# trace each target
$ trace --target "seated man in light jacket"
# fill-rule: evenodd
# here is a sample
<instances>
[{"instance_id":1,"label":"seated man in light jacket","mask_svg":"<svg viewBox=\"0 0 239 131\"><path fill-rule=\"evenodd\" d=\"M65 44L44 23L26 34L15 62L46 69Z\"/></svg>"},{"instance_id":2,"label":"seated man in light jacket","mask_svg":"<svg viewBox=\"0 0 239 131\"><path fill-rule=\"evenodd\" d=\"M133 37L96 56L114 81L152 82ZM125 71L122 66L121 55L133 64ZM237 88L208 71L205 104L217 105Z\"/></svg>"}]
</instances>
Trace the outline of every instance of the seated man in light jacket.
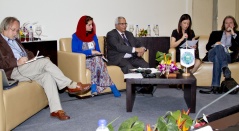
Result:
<instances>
[{"instance_id":1,"label":"seated man in light jacket","mask_svg":"<svg viewBox=\"0 0 239 131\"><path fill-rule=\"evenodd\" d=\"M34 58L33 53L25 49L19 40L16 38L19 32L20 28L20 23L18 19L14 17L7 17L1 22L0 29L0 69L4 69L8 78L15 79L20 81L30 81L34 80L38 83L43 87L45 92L48 99L50 110L50 116L57 118L61 120L67 120L71 118L62 110L57 87L61 90L67 87L68 93L73 94L83 92L90 89L90 84L83 84L80 82L75 82L66 77L57 66L52 63L48 58L42 58L34 61L30 63L25 63L29 60Z\"/></svg>"}]
</instances>

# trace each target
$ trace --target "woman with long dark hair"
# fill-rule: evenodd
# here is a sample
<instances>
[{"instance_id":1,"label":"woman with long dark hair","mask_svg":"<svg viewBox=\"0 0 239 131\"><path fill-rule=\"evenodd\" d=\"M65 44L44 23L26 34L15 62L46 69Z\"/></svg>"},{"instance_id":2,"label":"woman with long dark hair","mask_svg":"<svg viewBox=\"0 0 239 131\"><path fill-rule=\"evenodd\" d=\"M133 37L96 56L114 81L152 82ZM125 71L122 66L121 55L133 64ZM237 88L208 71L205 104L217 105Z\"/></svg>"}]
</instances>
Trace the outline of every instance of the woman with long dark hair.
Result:
<instances>
[{"instance_id":1,"label":"woman with long dark hair","mask_svg":"<svg viewBox=\"0 0 239 131\"><path fill-rule=\"evenodd\" d=\"M188 14L183 14L180 18L178 24L178 28L174 30L173 31L171 37L170 47L172 48L176 48L176 62L180 62L180 49L182 44L186 42L186 40L193 40L195 39L195 35L193 30L191 28L192 23L191 18ZM201 60L199 58L198 50L197 46L192 47L195 48L195 63L191 70L189 70L193 73L196 72L199 67L201 64Z\"/></svg>"},{"instance_id":2,"label":"woman with long dark hair","mask_svg":"<svg viewBox=\"0 0 239 131\"><path fill-rule=\"evenodd\" d=\"M106 89L106 87L110 87L115 97L120 97L121 95L115 85L112 81L109 75L107 70L106 65L102 59L103 55L100 50L100 49L97 37L95 33L96 33L96 28L92 17L88 16L82 16L79 21L77 27L76 32L73 34L72 39L72 52L85 54L87 58L86 61L86 68L90 70L91 72L91 91L92 95L96 95Z\"/></svg>"}]
</instances>

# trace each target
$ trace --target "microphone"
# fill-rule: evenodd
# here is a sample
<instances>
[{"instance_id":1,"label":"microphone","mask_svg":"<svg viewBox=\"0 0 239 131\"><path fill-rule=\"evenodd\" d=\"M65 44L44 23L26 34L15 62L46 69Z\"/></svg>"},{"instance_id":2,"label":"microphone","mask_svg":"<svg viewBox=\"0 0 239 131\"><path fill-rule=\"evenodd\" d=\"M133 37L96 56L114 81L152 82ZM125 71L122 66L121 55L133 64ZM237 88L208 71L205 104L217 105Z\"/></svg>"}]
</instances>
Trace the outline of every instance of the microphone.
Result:
<instances>
[{"instance_id":1,"label":"microphone","mask_svg":"<svg viewBox=\"0 0 239 131\"><path fill-rule=\"evenodd\" d=\"M198 116L201 112L203 110L216 102L230 93L236 89L239 88L239 85L236 86L227 92L216 99L210 103L200 109L196 116L190 129L191 130L193 130L196 123L196 120Z\"/></svg>"},{"instance_id":2,"label":"microphone","mask_svg":"<svg viewBox=\"0 0 239 131\"><path fill-rule=\"evenodd\" d=\"M186 29L184 33L188 34L187 33L187 31ZM187 37L184 39L187 40Z\"/></svg>"},{"instance_id":3,"label":"microphone","mask_svg":"<svg viewBox=\"0 0 239 131\"><path fill-rule=\"evenodd\" d=\"M187 37L185 38L186 46L186 50L188 48ZM186 30L183 32L187 34L187 30Z\"/></svg>"}]
</instances>

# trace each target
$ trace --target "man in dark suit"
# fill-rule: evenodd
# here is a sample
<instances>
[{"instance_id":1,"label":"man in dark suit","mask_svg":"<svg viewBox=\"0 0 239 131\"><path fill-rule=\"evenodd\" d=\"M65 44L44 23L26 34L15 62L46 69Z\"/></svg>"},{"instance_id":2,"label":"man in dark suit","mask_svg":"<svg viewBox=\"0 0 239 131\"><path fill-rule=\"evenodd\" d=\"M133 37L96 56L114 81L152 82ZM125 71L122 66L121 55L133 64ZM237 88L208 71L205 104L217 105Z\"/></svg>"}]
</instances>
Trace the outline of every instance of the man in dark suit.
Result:
<instances>
[{"instance_id":1,"label":"man in dark suit","mask_svg":"<svg viewBox=\"0 0 239 131\"><path fill-rule=\"evenodd\" d=\"M107 55L108 61L109 59L108 65L115 65L120 67L124 74L128 73L130 68L131 69L140 67L143 68L149 68L149 65L142 57L146 49L133 35L130 31L126 31L127 26L126 19L123 17L117 17L115 21L115 28L117 29L114 29L107 33L107 38L106 36L107 44Z\"/></svg>"},{"instance_id":2,"label":"man in dark suit","mask_svg":"<svg viewBox=\"0 0 239 131\"><path fill-rule=\"evenodd\" d=\"M237 61L238 57L239 37L239 32L237 31L238 25L234 17L230 16L226 16L223 21L223 23L220 31L213 31L210 36L206 48L209 51L203 60L205 61L209 61L213 62L213 73L212 84L211 84L213 93L222 93L222 90L219 90L220 85L221 73L221 71L226 79L226 80L231 78L231 72L228 67L228 63L231 63Z\"/></svg>"}]
</instances>

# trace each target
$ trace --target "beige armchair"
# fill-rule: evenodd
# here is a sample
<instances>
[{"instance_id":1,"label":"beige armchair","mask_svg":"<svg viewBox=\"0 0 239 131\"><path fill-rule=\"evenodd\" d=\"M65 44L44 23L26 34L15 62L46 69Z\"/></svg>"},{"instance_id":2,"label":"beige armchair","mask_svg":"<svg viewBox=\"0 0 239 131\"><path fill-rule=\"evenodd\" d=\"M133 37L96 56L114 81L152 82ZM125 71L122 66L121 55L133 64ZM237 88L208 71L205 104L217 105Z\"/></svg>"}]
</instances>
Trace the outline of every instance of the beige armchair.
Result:
<instances>
[{"instance_id":1,"label":"beige armchair","mask_svg":"<svg viewBox=\"0 0 239 131\"><path fill-rule=\"evenodd\" d=\"M90 70L86 69L86 62L85 64L86 57L84 54L78 53L73 53L71 47L71 42L72 38L62 38L59 40L60 46L59 44L60 48L58 52L58 66L66 76L75 81L79 81L85 84L86 83L90 83L91 81L91 75ZM119 90L122 90L126 89L126 84L124 81L124 75L120 68L117 66L107 66L107 69L110 76L113 81L116 85ZM104 43L105 37L103 36L99 36L98 39L100 47L101 52L104 53ZM148 63L148 50L143 57ZM84 94L79 95L82 97L85 96L90 96L91 94L92 93L88 92ZM104 92L104 93L109 92L111 92L110 88L107 88Z\"/></svg>"},{"instance_id":2,"label":"beige armchair","mask_svg":"<svg viewBox=\"0 0 239 131\"><path fill-rule=\"evenodd\" d=\"M213 63L209 62L203 62L199 68L194 74L197 80L197 86L205 86L210 87L211 85L212 77ZM198 45L199 51L199 56L201 60L205 57L206 51L207 53L206 47L207 41L208 43L209 36L200 36ZM237 82L238 84L239 82L239 62L235 62L228 65L230 70L231 70L232 74L231 75ZM175 61L176 59L176 52L175 48L171 48L170 47L169 52L172 53L172 60ZM221 81L225 79L224 78L222 74Z\"/></svg>"},{"instance_id":3,"label":"beige armchair","mask_svg":"<svg viewBox=\"0 0 239 131\"><path fill-rule=\"evenodd\" d=\"M2 76L2 72L0 72L0 131L9 131L13 129L20 124L35 114L48 105L48 101L45 93L43 88L35 81L31 82L19 82L17 86L7 90L3 90Z\"/></svg>"}]
</instances>

